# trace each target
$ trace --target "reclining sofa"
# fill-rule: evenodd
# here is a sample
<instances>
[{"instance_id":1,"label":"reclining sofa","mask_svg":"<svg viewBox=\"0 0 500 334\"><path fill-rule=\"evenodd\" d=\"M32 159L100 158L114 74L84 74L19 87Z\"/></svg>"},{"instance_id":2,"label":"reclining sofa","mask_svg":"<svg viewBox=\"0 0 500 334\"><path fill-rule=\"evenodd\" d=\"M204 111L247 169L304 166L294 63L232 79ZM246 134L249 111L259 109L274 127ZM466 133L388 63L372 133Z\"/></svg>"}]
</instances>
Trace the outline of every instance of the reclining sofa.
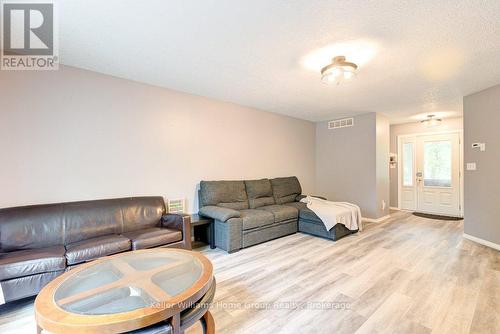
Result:
<instances>
[{"instance_id":1,"label":"reclining sofa","mask_svg":"<svg viewBox=\"0 0 500 334\"><path fill-rule=\"evenodd\" d=\"M213 218L215 226L215 245L229 253L276 238L295 233L299 231L334 240L355 232L349 230L342 225L338 224L328 232L319 217L303 203L299 201L305 197L302 193L302 188L296 176L271 179L236 181L200 181L199 200L200 206L199 215Z\"/></svg>"},{"instance_id":2,"label":"reclining sofa","mask_svg":"<svg viewBox=\"0 0 500 334\"><path fill-rule=\"evenodd\" d=\"M127 251L155 247L173 247L191 249L190 218L184 215L166 214L163 197L134 197L113 199L28 206L0 209L0 304L35 295L49 282L73 266L104 256Z\"/></svg>"}]
</instances>

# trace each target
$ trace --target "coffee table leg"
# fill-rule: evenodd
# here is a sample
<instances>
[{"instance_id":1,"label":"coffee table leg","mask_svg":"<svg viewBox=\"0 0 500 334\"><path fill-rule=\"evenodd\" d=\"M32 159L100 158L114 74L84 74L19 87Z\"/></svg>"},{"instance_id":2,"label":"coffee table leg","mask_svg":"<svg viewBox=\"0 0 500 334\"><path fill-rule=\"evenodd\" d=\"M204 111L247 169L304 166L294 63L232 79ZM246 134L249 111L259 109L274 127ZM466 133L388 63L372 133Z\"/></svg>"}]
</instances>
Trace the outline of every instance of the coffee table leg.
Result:
<instances>
[{"instance_id":1,"label":"coffee table leg","mask_svg":"<svg viewBox=\"0 0 500 334\"><path fill-rule=\"evenodd\" d=\"M213 317L210 312L211 311L207 311L201 320L204 334L215 334L215 323Z\"/></svg>"},{"instance_id":2,"label":"coffee table leg","mask_svg":"<svg viewBox=\"0 0 500 334\"><path fill-rule=\"evenodd\" d=\"M180 314L177 314L172 317L171 326L172 324L172 330L173 334L181 334L184 332L181 330L180 323L181 323L180 318Z\"/></svg>"},{"instance_id":3,"label":"coffee table leg","mask_svg":"<svg viewBox=\"0 0 500 334\"><path fill-rule=\"evenodd\" d=\"M215 243L215 221L213 221L213 222L209 224L210 243L210 247L211 249L215 249L216 248Z\"/></svg>"}]
</instances>

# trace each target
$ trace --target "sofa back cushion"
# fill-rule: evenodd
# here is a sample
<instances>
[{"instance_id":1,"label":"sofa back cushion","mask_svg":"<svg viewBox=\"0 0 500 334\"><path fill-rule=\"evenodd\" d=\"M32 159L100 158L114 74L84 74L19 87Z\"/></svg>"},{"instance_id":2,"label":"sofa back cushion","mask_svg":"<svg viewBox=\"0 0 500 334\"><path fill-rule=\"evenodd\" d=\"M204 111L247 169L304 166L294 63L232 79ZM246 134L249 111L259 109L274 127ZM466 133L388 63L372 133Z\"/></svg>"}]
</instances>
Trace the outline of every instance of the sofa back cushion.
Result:
<instances>
[{"instance_id":1,"label":"sofa back cushion","mask_svg":"<svg viewBox=\"0 0 500 334\"><path fill-rule=\"evenodd\" d=\"M244 181L200 181L199 204L200 208L204 206L211 205L229 208L236 210L249 209L248 200Z\"/></svg>"},{"instance_id":2,"label":"sofa back cushion","mask_svg":"<svg viewBox=\"0 0 500 334\"><path fill-rule=\"evenodd\" d=\"M59 245L63 245L63 223L62 214L63 208L61 204L49 204L45 205L39 205L16 207L0 209L0 252L5 252L25 249L42 248Z\"/></svg>"},{"instance_id":3,"label":"sofa back cushion","mask_svg":"<svg viewBox=\"0 0 500 334\"><path fill-rule=\"evenodd\" d=\"M142 229L159 226L161 218L166 212L165 204L162 197L134 197L130 198L124 198L120 199L123 217L123 232L127 232Z\"/></svg>"},{"instance_id":4,"label":"sofa back cushion","mask_svg":"<svg viewBox=\"0 0 500 334\"><path fill-rule=\"evenodd\" d=\"M117 234L160 225L161 216L166 212L163 197L134 197L132 198L125 198L85 201L51 204L19 207L0 209L0 252L17 250L43 248L58 245L66 245L88 239L111 234Z\"/></svg>"},{"instance_id":5,"label":"sofa back cushion","mask_svg":"<svg viewBox=\"0 0 500 334\"><path fill-rule=\"evenodd\" d=\"M65 245L80 241L105 235L121 233L122 223L122 214L119 199L107 199L105 200L97 200L63 203L64 244Z\"/></svg>"},{"instance_id":6,"label":"sofa back cushion","mask_svg":"<svg viewBox=\"0 0 500 334\"><path fill-rule=\"evenodd\" d=\"M245 183L249 204L250 209L254 209L262 206L271 205L275 204L271 183L269 179L261 179L259 180L246 180Z\"/></svg>"},{"instance_id":7,"label":"sofa back cushion","mask_svg":"<svg viewBox=\"0 0 500 334\"><path fill-rule=\"evenodd\" d=\"M283 177L279 178L271 179L271 183L273 191L274 198L277 204L283 204L287 203L294 202L297 196L301 194L302 190L299 182L296 176L290 177Z\"/></svg>"}]
</instances>

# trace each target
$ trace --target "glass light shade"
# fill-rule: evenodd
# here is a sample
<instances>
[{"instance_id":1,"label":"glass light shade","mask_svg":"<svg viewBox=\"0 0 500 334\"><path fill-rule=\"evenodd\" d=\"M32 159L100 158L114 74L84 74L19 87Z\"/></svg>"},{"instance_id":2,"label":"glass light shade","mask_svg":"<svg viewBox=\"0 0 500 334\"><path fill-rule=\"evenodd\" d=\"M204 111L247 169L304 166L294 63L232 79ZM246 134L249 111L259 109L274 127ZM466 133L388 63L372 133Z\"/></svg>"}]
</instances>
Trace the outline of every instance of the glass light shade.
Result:
<instances>
[{"instance_id":1,"label":"glass light shade","mask_svg":"<svg viewBox=\"0 0 500 334\"><path fill-rule=\"evenodd\" d=\"M356 71L353 67L346 65L337 65L331 67L324 71L321 78L322 82L329 84L334 83L339 84L342 82L347 81L351 79L356 75Z\"/></svg>"},{"instance_id":2,"label":"glass light shade","mask_svg":"<svg viewBox=\"0 0 500 334\"><path fill-rule=\"evenodd\" d=\"M435 118L434 118L435 116L434 115L430 115L429 114L428 119L421 121L422 124L424 124L428 127L435 127L440 125L442 121L441 119Z\"/></svg>"}]
</instances>

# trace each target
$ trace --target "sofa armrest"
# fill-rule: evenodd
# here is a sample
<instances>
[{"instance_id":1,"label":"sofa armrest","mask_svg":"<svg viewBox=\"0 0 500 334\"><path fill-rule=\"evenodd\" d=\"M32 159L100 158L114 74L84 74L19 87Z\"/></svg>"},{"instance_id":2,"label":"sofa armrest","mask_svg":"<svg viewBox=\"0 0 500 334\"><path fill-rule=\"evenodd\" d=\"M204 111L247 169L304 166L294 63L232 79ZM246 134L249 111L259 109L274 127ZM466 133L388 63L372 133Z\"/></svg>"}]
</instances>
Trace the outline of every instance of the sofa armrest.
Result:
<instances>
[{"instance_id":1,"label":"sofa armrest","mask_svg":"<svg viewBox=\"0 0 500 334\"><path fill-rule=\"evenodd\" d=\"M184 248L191 249L191 220L190 215L184 214L173 214L169 213L161 216L161 226L164 227L173 229L181 231L184 245Z\"/></svg>"},{"instance_id":2,"label":"sofa armrest","mask_svg":"<svg viewBox=\"0 0 500 334\"><path fill-rule=\"evenodd\" d=\"M184 225L189 225L190 223L190 216L186 214L180 214L166 213L168 214L164 214L161 218L161 226L182 231L184 229Z\"/></svg>"},{"instance_id":3,"label":"sofa armrest","mask_svg":"<svg viewBox=\"0 0 500 334\"><path fill-rule=\"evenodd\" d=\"M224 222L217 220L214 221L215 227L215 244L217 248L221 248L229 253L235 252L243 248L242 237L242 227L243 223L242 218L231 218Z\"/></svg>"},{"instance_id":4,"label":"sofa armrest","mask_svg":"<svg viewBox=\"0 0 500 334\"><path fill-rule=\"evenodd\" d=\"M295 201L300 202L300 200L308 196L306 195L301 195L303 194L299 195L295 198ZM321 199L326 200L328 199L326 198L321 196L311 195L309 196Z\"/></svg>"},{"instance_id":5,"label":"sofa armrest","mask_svg":"<svg viewBox=\"0 0 500 334\"><path fill-rule=\"evenodd\" d=\"M231 218L239 218L241 215L239 211L227 208L215 206L204 206L199 210L199 214L203 216L209 217L213 219L218 220L222 222L225 222Z\"/></svg>"}]
</instances>

